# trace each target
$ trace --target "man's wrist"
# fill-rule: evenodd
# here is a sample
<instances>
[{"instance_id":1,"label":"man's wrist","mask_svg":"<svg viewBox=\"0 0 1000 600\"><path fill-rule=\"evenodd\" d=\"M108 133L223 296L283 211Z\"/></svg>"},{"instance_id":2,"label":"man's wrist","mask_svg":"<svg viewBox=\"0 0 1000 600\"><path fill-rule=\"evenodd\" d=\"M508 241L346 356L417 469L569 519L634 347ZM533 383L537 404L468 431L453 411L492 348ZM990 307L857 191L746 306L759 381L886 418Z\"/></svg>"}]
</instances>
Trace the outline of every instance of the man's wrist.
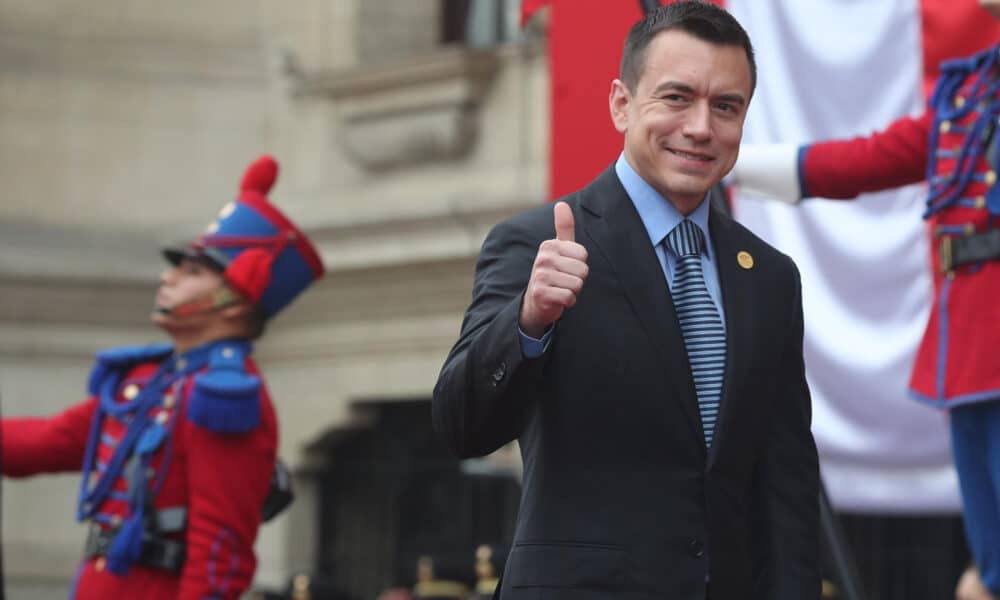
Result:
<instances>
[{"instance_id":1,"label":"man's wrist","mask_svg":"<svg viewBox=\"0 0 1000 600\"><path fill-rule=\"evenodd\" d=\"M525 311L523 307L520 316L519 314L518 326L520 331L526 335L537 340L541 338L551 325L546 323L540 323L525 317Z\"/></svg>"}]
</instances>

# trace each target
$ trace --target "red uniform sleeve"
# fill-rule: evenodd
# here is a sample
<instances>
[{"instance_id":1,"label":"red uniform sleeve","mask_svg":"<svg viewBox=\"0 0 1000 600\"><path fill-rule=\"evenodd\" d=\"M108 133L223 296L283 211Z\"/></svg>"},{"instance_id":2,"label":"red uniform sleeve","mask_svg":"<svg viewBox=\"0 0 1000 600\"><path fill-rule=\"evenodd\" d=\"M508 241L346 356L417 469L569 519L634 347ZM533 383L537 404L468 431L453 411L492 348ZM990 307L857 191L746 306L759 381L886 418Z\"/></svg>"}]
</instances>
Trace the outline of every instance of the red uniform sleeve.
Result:
<instances>
[{"instance_id":1,"label":"red uniform sleeve","mask_svg":"<svg viewBox=\"0 0 1000 600\"><path fill-rule=\"evenodd\" d=\"M262 387L261 398L262 419L260 426L253 431L241 434L214 433L189 422L185 423L189 501L189 517L186 537L187 555L181 578L178 600L229 599L236 600L251 584L256 565L253 548L276 457L277 436L275 415L266 391Z\"/></svg>"},{"instance_id":2,"label":"red uniform sleeve","mask_svg":"<svg viewBox=\"0 0 1000 600\"><path fill-rule=\"evenodd\" d=\"M929 143L928 136L933 116L928 112L920 117L905 117L896 121L883 131L865 137L816 143L803 148L799 164L803 197L852 198L862 193L889 189L925 180Z\"/></svg>"},{"instance_id":3,"label":"red uniform sleeve","mask_svg":"<svg viewBox=\"0 0 1000 600\"><path fill-rule=\"evenodd\" d=\"M21 477L42 473L76 471L80 469L97 403L96 399L91 399L72 407L57 415L45 418L31 417L6 418L2 420L2 430L0 434L0 461L4 476Z\"/></svg>"}]
</instances>

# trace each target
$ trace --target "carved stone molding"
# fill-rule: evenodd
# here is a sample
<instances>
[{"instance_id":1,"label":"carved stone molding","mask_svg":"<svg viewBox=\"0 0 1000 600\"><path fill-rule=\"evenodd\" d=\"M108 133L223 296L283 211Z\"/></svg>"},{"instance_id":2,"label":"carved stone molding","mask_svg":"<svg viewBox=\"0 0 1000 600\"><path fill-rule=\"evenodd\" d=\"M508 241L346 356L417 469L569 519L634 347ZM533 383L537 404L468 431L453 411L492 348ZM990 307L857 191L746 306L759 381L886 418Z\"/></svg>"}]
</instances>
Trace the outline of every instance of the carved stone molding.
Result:
<instances>
[{"instance_id":1,"label":"carved stone molding","mask_svg":"<svg viewBox=\"0 0 1000 600\"><path fill-rule=\"evenodd\" d=\"M346 155L366 170L377 171L416 163L452 160L464 156L474 144L478 129L478 110L499 68L499 59L495 51L455 47L445 48L433 54L384 65L366 65L346 70L301 75L293 85L292 94L300 97L321 96L334 100L342 129L336 136Z\"/></svg>"}]
</instances>

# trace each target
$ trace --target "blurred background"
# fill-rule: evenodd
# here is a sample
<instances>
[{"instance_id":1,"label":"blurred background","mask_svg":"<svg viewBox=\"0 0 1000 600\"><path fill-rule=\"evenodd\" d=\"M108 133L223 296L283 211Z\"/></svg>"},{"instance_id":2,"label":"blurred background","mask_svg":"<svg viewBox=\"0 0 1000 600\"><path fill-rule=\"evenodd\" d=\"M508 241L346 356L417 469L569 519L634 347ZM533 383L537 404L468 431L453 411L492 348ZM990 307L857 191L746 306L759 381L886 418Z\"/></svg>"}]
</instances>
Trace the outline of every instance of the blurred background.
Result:
<instances>
[{"instance_id":1,"label":"blurred background","mask_svg":"<svg viewBox=\"0 0 1000 600\"><path fill-rule=\"evenodd\" d=\"M515 444L485 458L461 463L449 456L430 430L430 393L471 295L473 265L484 235L499 220L583 185L616 158L622 144L608 117L606 100L627 28L641 16L641 2L629 0L418 0L179 0L167 3L150 0L0 0L0 396L4 416L51 414L82 398L96 349L158 340L147 318L160 269L159 245L192 238L235 193L244 166L263 151L276 155L283 168L270 199L304 227L319 247L329 274L273 323L257 350L281 419L280 454L293 471L297 499L290 509L260 530L256 597L366 600L430 596L431 582L459 583L436 590L456 598L494 580L513 533L519 496L520 459ZM947 598L967 559L944 416L906 399L908 372L930 302L927 250L920 218L923 189L916 186L889 199L797 210L731 194L734 215L797 260L803 272L807 361L826 486L859 581L871 599ZM868 132L899 116L920 111L940 58L922 51L927 37L969 44L968 26L997 41L974 0L733 0L727 3L757 45L760 82L747 124L747 141L801 141ZM74 521L75 475L3 481L1 529L8 597L41 600L64 598L83 545L84 529ZM862 234L878 242L859 255L846 244ZM845 223L840 235L822 236L818 223Z\"/></svg>"}]
</instances>

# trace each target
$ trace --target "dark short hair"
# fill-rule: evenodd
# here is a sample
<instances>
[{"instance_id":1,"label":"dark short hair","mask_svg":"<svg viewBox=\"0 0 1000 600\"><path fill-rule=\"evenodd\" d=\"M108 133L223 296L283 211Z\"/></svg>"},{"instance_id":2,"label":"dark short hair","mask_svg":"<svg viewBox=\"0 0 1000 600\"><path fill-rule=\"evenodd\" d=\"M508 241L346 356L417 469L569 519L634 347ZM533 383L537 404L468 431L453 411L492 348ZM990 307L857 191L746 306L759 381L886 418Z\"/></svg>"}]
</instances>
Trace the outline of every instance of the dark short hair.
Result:
<instances>
[{"instance_id":1,"label":"dark short hair","mask_svg":"<svg viewBox=\"0 0 1000 600\"><path fill-rule=\"evenodd\" d=\"M709 43L725 46L741 46L745 51L749 66L751 82L751 97L755 88L757 78L754 51L748 35L736 19L724 9L703 0L681 0L650 11L630 29L624 44L620 70L620 77L631 93L635 92L645 66L647 48L655 36L664 31L676 29L681 30Z\"/></svg>"}]
</instances>

